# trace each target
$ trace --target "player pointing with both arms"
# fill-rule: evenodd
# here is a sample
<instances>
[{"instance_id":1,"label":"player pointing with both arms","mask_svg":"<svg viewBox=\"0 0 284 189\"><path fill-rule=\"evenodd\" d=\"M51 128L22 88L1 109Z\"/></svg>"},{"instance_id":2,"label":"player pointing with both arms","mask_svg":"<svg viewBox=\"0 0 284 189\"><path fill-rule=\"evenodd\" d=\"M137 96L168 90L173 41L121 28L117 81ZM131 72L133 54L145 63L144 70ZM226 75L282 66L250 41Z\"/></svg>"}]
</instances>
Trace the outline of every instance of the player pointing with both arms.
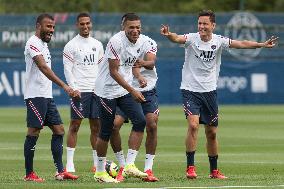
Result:
<instances>
[{"instance_id":1,"label":"player pointing with both arms","mask_svg":"<svg viewBox=\"0 0 284 189\"><path fill-rule=\"evenodd\" d=\"M197 140L199 125L200 123L205 125L205 131L207 142L206 146L210 164L210 178L225 179L226 177L217 169L218 149L217 135L218 117L217 90L216 91L221 61L221 54L223 49L236 48L240 49L269 48L274 47L278 37L272 37L268 40L262 43L244 40L245 41L234 40L218 35L212 33L216 26L215 19L215 14L209 10L199 12L198 21L198 32L180 35L170 32L168 25L162 25L160 33L171 41L180 44L184 44L185 52L185 59L182 71L181 91L183 99L183 106L188 125L188 129L185 143L186 147L187 165L186 176L190 179L198 178L197 177L194 161L194 157L197 145Z\"/></svg>"}]
</instances>

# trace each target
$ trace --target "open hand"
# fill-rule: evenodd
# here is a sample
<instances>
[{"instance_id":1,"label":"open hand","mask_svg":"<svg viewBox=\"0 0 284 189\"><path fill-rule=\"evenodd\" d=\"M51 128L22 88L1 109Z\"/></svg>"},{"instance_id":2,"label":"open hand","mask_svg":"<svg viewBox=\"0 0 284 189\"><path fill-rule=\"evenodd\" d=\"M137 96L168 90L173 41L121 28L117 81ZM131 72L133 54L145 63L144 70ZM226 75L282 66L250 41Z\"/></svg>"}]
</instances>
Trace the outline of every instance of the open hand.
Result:
<instances>
[{"instance_id":1,"label":"open hand","mask_svg":"<svg viewBox=\"0 0 284 189\"><path fill-rule=\"evenodd\" d=\"M276 42L277 41L279 37L273 36L265 42L264 45L265 48L271 48L275 46Z\"/></svg>"}]
</instances>

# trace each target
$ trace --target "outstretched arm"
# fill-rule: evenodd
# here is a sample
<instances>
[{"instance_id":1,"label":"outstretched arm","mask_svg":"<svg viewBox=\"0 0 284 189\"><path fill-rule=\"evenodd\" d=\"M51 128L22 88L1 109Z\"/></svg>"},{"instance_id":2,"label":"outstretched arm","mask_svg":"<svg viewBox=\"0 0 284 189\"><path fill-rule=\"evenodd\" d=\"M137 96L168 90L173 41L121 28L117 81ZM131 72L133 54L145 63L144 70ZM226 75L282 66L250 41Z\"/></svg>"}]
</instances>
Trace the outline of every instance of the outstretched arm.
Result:
<instances>
[{"instance_id":1,"label":"outstretched arm","mask_svg":"<svg viewBox=\"0 0 284 189\"><path fill-rule=\"evenodd\" d=\"M244 40L245 41L232 40L232 43L230 44L230 48L245 49L251 49L264 47L265 48L273 48L275 45L278 38L279 37L272 36L271 38L266 41L261 43L257 42Z\"/></svg>"},{"instance_id":2,"label":"outstretched arm","mask_svg":"<svg viewBox=\"0 0 284 189\"><path fill-rule=\"evenodd\" d=\"M162 35L168 38L170 41L181 44L184 44L186 41L185 37L181 35L177 35L176 33L173 33L169 31L169 26L167 25L161 25L161 27L160 31L161 35Z\"/></svg>"}]
</instances>

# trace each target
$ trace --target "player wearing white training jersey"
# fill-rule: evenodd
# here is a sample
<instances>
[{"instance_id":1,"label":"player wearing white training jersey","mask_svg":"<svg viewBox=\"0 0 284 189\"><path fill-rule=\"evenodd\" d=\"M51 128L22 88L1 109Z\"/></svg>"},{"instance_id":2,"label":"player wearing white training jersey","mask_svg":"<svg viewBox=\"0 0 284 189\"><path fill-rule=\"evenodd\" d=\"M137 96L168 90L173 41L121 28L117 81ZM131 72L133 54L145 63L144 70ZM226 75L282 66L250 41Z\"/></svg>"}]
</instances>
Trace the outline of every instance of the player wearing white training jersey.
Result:
<instances>
[{"instance_id":1,"label":"player wearing white training jersey","mask_svg":"<svg viewBox=\"0 0 284 189\"><path fill-rule=\"evenodd\" d=\"M191 33L183 35L178 35L169 31L169 26L162 25L161 30L161 34L167 37L170 41L186 45L185 46L185 59L182 74L181 90L183 98L183 104L184 110L188 123L188 129L185 143L186 147L187 165L186 176L190 179L198 178L197 177L194 164L194 157L196 149L199 123L205 124L205 131L207 142L207 150L210 166L210 178L225 179L226 177L217 169L218 149L217 135L218 117L217 90L216 90L221 61L221 54L223 49L234 48L262 48L260 47L270 48L274 47L277 39L276 37L272 37L268 40L266 42L260 43L252 41L243 41L233 40L213 34L216 25L215 20L215 14L211 11L200 11L198 18L198 33Z\"/></svg>"},{"instance_id":2,"label":"player wearing white training jersey","mask_svg":"<svg viewBox=\"0 0 284 189\"><path fill-rule=\"evenodd\" d=\"M133 79L132 85L134 88L142 93L146 100L146 102L141 103L142 108L146 119L146 130L147 136L145 144L146 149L145 164L144 171L148 176L142 180L149 182L154 182L159 180L155 177L152 170L155 154L157 143L157 125L159 112L158 105L158 100L156 90L156 83L158 78L155 66L156 55L157 49L157 45L155 41L149 38L147 43L146 43L150 50L144 52L142 59L141 59L134 64L136 68L132 69L135 76ZM123 171L124 173L124 156L121 145L121 139L119 131L124 122L128 119L126 115L118 108L117 108L112 135L110 139L110 142L117 158L119 162L120 168L117 176L117 180L122 181L124 180ZM143 66L145 61L151 61L151 64L145 64L148 66Z\"/></svg>"},{"instance_id":3,"label":"player wearing white training jersey","mask_svg":"<svg viewBox=\"0 0 284 189\"><path fill-rule=\"evenodd\" d=\"M55 25L54 18L48 14L42 14L38 16L36 23L36 34L30 37L26 44L24 53L26 65L26 87L24 97L27 110L27 116L26 120L28 129L24 145L24 151L26 175L23 180L27 181L42 182L45 180L37 175L33 169L33 161L36 144L41 130L43 126L47 126L52 130L51 149L55 166L56 168L55 180L71 179L75 180L79 177L64 171L62 159L63 149L63 141L64 129L63 124L52 95L52 81L62 88L71 96L77 96L73 89L60 80L51 69L51 58L47 43L49 43L54 32Z\"/></svg>"},{"instance_id":4,"label":"player wearing white training jersey","mask_svg":"<svg viewBox=\"0 0 284 189\"><path fill-rule=\"evenodd\" d=\"M104 51L102 43L89 35L92 28L91 16L87 13L80 13L77 17L76 25L80 33L77 35L66 44L63 51L63 56L64 72L68 85L80 93L81 98L70 98L71 119L67 139L67 159L66 170L69 172L75 172L75 168L73 159L77 140L77 134L83 118L88 118L91 131L90 136L90 140L93 152L93 171L95 171L97 158L96 145L97 135L100 127L99 116L96 99L94 94L95 88L95 83L98 72L98 65L102 59Z\"/></svg>"},{"instance_id":5,"label":"player wearing white training jersey","mask_svg":"<svg viewBox=\"0 0 284 189\"><path fill-rule=\"evenodd\" d=\"M147 174L142 172L137 169L134 163L143 138L143 134L146 123L140 103L135 102L135 100L141 103L145 102L145 98L142 93L136 90L131 86L133 78L132 71L133 65L143 59L145 52L151 52L152 47L149 43L149 38L146 36L141 34L141 22L139 17L133 13L129 13L125 15L122 24L124 30L119 32L112 37L108 43L99 73L96 85L96 90L95 92L99 99L99 105L101 112L101 128L99 137L97 141L98 162L97 171L94 177L98 182L117 182L117 180L113 180L107 177L104 166L106 158L106 153L109 139L111 135L117 106L129 117L133 125L129 138L129 147L126 160L125 173L128 175L142 178L146 178ZM153 64L152 60L141 62L142 66L148 66L148 64Z\"/></svg>"}]
</instances>

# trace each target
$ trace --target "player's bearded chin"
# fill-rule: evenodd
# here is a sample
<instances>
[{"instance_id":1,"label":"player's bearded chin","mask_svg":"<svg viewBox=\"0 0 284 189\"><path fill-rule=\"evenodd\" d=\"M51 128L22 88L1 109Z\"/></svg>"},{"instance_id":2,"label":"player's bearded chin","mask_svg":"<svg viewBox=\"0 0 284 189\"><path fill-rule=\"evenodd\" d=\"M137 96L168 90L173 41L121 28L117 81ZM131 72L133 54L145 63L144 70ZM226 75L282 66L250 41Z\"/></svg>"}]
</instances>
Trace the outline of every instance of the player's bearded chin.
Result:
<instances>
[{"instance_id":1,"label":"player's bearded chin","mask_svg":"<svg viewBox=\"0 0 284 189\"><path fill-rule=\"evenodd\" d=\"M48 36L47 32L43 31L40 32L40 37L42 40L43 41L47 43L49 43L51 39L52 38L47 38L47 34Z\"/></svg>"}]
</instances>

